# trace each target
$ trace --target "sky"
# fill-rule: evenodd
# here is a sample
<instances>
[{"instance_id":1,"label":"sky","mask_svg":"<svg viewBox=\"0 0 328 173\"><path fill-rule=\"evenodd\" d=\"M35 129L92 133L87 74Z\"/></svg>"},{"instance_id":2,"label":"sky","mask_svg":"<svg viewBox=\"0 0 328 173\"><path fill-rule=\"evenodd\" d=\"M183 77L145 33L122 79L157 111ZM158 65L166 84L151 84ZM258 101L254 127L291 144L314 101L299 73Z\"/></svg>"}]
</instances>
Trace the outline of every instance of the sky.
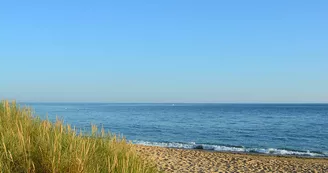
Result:
<instances>
[{"instance_id":1,"label":"sky","mask_svg":"<svg viewBox=\"0 0 328 173\"><path fill-rule=\"evenodd\" d=\"M23 0L19 1L1 1L0 10L0 99L14 99L18 101L49 102L167 102L262 103L288 103L293 102L328 103L328 1L324 0L283 0L267 1L259 0L205 1L182 0L136 1L132 0L120 1L98 0L99 1L67 0L46 1Z\"/></svg>"}]
</instances>

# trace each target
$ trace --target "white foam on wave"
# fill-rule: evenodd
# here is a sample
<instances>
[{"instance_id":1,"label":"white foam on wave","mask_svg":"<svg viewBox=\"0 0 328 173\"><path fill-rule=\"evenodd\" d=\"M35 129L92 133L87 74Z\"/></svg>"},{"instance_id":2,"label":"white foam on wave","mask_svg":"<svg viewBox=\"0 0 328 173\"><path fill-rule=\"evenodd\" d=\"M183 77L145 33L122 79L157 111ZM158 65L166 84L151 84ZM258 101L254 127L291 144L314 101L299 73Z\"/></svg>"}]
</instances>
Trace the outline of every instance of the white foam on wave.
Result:
<instances>
[{"instance_id":1,"label":"white foam on wave","mask_svg":"<svg viewBox=\"0 0 328 173\"><path fill-rule=\"evenodd\" d=\"M155 146L164 147L175 148L179 148L192 149L195 144L193 143L188 144L184 143L168 142L170 143L162 142L152 142L144 141L140 141L134 140L136 141L132 141L133 143L147 146Z\"/></svg>"},{"instance_id":2,"label":"white foam on wave","mask_svg":"<svg viewBox=\"0 0 328 173\"><path fill-rule=\"evenodd\" d=\"M140 141L136 140L131 142L142 145L151 146L167 147L172 148L194 149L214 150L215 151L236 152L249 152L265 154L280 155L291 155L300 156L321 157L328 157L328 152L320 153L316 153L309 151L294 151L285 149L267 148L255 148L235 147L231 146L215 145L201 144L197 144L194 142L187 143L169 142L156 142Z\"/></svg>"},{"instance_id":3,"label":"white foam on wave","mask_svg":"<svg viewBox=\"0 0 328 173\"><path fill-rule=\"evenodd\" d=\"M235 147L221 146L214 146L214 150L217 151L226 151L241 152L245 152L245 148Z\"/></svg>"},{"instance_id":4,"label":"white foam on wave","mask_svg":"<svg viewBox=\"0 0 328 173\"><path fill-rule=\"evenodd\" d=\"M316 153L310 152L309 150L307 151L294 151L283 149L270 148L268 149L258 149L258 152L261 153L267 154L284 155L293 155L304 156L321 157L327 157L328 155ZM255 150L256 152L256 149Z\"/></svg>"}]
</instances>

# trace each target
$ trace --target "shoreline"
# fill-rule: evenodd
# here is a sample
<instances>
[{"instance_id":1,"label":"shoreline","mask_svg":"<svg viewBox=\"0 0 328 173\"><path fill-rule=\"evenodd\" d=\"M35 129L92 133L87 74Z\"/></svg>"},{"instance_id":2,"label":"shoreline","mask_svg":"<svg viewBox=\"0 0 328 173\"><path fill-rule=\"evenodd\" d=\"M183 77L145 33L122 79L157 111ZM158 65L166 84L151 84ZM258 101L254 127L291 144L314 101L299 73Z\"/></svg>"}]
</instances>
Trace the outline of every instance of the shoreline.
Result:
<instances>
[{"instance_id":1,"label":"shoreline","mask_svg":"<svg viewBox=\"0 0 328 173\"><path fill-rule=\"evenodd\" d=\"M322 156L324 157L317 156L313 156L295 155L291 155L275 154L271 154L252 152L248 152L230 151L226 151L210 150L204 149L186 148L181 148L156 146L146 145L138 144L134 144L132 145L140 146L151 147L155 147L171 149L191 150L193 150L203 152L210 152L226 154L230 154L245 155L263 156L274 157L292 158L308 159L312 159L327 160L328 162L328 156Z\"/></svg>"},{"instance_id":2,"label":"shoreline","mask_svg":"<svg viewBox=\"0 0 328 173\"><path fill-rule=\"evenodd\" d=\"M288 154L270 153L271 152L267 153L254 151L253 152L247 151L219 150L211 149L205 149L207 148L203 147L203 144L196 144L194 148L186 147L174 147L157 145L138 143L131 141L134 145L150 146L154 147L171 148L175 149L192 150L196 150L210 152L232 153L240 154L259 155L269 156L286 157L290 157L309 158L328 159L328 155L326 153L313 151L306 151L298 150L286 149L274 148L272 149L279 150L283 150L288 152L303 153L305 154ZM197 148L199 146L202 148ZM317 156L312 156L312 155L316 155Z\"/></svg>"},{"instance_id":3,"label":"shoreline","mask_svg":"<svg viewBox=\"0 0 328 173\"><path fill-rule=\"evenodd\" d=\"M328 172L328 158L287 155L274 155L258 153L233 152L217 151L198 149L171 148L155 146L148 146L137 144L133 144L136 148L138 153L143 156L154 161L160 171L169 172L257 172L261 171L268 172Z\"/></svg>"},{"instance_id":4,"label":"shoreline","mask_svg":"<svg viewBox=\"0 0 328 173\"><path fill-rule=\"evenodd\" d=\"M180 149L191 150L195 150L207 152L216 152L226 154L233 154L248 155L252 155L257 156L257 155L261 156L278 157L295 158L313 159L321 159L328 160L328 156L321 156L323 157L318 156L314 156L296 155L290 155L276 154L264 153L252 152L248 152L230 151L222 151L212 150L200 149L196 149L178 148L172 148L175 149ZM162 147L165 148L171 148L169 147Z\"/></svg>"}]
</instances>

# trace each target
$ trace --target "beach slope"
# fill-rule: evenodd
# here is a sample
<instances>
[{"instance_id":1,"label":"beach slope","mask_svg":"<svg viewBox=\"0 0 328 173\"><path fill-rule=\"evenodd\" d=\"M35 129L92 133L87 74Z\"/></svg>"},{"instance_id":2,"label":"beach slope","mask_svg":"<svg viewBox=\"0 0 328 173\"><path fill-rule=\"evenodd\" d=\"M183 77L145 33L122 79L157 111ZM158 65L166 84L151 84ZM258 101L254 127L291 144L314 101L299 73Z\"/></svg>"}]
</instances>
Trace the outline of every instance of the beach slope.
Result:
<instances>
[{"instance_id":1,"label":"beach slope","mask_svg":"<svg viewBox=\"0 0 328 173\"><path fill-rule=\"evenodd\" d=\"M251 154L228 153L218 152L212 152L201 150L194 150L178 149L148 146L136 145L139 154L155 161L159 170L166 172L186 173L189 172L205 172L203 173L212 172L328 172L328 159L314 158L287 157Z\"/></svg>"}]
</instances>

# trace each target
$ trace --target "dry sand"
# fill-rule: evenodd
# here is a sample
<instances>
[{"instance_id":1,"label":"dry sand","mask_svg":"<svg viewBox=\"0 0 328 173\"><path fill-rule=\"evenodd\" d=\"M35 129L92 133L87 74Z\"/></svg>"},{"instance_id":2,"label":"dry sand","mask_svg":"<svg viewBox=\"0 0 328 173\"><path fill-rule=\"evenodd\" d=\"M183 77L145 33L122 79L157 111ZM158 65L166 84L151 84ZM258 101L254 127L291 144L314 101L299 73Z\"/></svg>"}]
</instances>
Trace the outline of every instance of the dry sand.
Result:
<instances>
[{"instance_id":1,"label":"dry sand","mask_svg":"<svg viewBox=\"0 0 328 173\"><path fill-rule=\"evenodd\" d=\"M155 161L159 170L166 172L174 172L178 173L191 172L246 172L297 172L328 172L328 159L312 158L283 157L279 156L258 155L252 154L225 153L221 152L212 152L201 150L195 150L177 149L147 146L136 145L139 153L144 156Z\"/></svg>"}]
</instances>

